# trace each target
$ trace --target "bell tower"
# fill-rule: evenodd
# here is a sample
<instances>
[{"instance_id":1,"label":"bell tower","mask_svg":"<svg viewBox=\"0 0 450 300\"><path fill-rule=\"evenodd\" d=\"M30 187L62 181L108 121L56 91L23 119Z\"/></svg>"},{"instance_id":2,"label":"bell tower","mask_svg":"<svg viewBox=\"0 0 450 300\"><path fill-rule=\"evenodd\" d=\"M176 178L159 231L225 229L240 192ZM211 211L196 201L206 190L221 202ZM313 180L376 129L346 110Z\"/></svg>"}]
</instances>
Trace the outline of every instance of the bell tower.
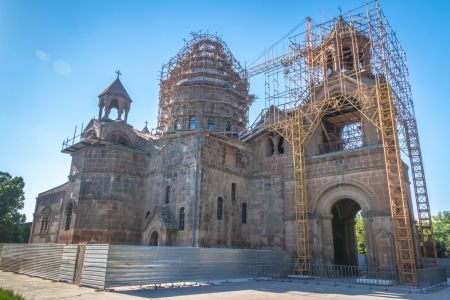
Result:
<instances>
[{"instance_id":1,"label":"bell tower","mask_svg":"<svg viewBox=\"0 0 450 300\"><path fill-rule=\"evenodd\" d=\"M319 46L316 50L319 57L318 60L319 64L326 67L326 77L331 77L334 75L343 74L350 76L363 72L370 73L370 39L358 31L353 28L340 17L333 30L328 36Z\"/></svg>"},{"instance_id":2,"label":"bell tower","mask_svg":"<svg viewBox=\"0 0 450 300\"><path fill-rule=\"evenodd\" d=\"M99 112L98 119L108 119L110 115L111 109L117 109L117 120L122 120L122 116L124 113L124 117L123 121L126 123L132 100L131 99L121 82L119 78L121 74L118 69L116 80L109 86L98 96L99 98L98 107L99 105Z\"/></svg>"}]
</instances>

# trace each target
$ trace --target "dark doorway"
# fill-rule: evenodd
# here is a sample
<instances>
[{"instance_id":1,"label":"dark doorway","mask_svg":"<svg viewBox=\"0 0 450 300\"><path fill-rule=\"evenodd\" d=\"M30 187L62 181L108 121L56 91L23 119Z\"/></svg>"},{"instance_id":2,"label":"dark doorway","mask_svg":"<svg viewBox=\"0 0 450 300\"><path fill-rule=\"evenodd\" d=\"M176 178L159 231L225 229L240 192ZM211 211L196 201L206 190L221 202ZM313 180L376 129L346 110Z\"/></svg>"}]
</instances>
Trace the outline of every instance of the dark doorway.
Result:
<instances>
[{"instance_id":1,"label":"dark doorway","mask_svg":"<svg viewBox=\"0 0 450 300\"><path fill-rule=\"evenodd\" d=\"M355 231L355 225L356 217L361 208L356 202L350 199L341 199L332 206L331 212L333 216L332 225L333 231L334 263L337 265L347 265L358 266L358 252L357 239Z\"/></svg>"},{"instance_id":2,"label":"dark doorway","mask_svg":"<svg viewBox=\"0 0 450 300\"><path fill-rule=\"evenodd\" d=\"M156 231L152 232L152 233L150 237L150 240L149 245L152 246L158 246L158 237L159 237L157 232Z\"/></svg>"}]
</instances>

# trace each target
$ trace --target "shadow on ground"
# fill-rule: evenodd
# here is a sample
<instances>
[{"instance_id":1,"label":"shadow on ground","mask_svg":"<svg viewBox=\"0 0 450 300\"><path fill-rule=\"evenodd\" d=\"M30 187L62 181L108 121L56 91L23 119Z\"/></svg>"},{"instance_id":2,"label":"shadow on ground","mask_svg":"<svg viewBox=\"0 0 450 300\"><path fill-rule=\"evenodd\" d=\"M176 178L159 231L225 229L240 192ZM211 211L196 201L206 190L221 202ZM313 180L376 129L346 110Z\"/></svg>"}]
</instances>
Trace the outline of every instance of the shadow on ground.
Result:
<instances>
[{"instance_id":1,"label":"shadow on ground","mask_svg":"<svg viewBox=\"0 0 450 300\"><path fill-rule=\"evenodd\" d=\"M154 288L131 290L114 291L113 294L118 294L144 298L153 298L182 297L186 299L216 298L225 299L296 299L303 297L314 297L322 299L346 299L350 298L359 299L391 298L396 299L423 299L428 298L432 295L433 298L450 299L450 289L444 288L435 291L430 294L422 293L418 290L411 290L407 288L399 287L373 287L361 285L356 285L350 286L341 284L336 286L330 282L321 283L300 281L293 280L291 281L253 281L238 283L227 283L212 285L166 288Z\"/></svg>"}]
</instances>

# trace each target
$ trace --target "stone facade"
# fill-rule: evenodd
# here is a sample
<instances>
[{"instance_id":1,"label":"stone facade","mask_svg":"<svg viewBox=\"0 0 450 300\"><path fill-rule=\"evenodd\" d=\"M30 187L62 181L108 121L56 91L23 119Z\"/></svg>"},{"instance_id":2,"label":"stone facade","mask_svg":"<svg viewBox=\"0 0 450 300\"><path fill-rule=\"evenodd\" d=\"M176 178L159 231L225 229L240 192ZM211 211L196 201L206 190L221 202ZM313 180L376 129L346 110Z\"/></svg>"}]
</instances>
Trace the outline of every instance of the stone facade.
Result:
<instances>
[{"instance_id":1,"label":"stone facade","mask_svg":"<svg viewBox=\"0 0 450 300\"><path fill-rule=\"evenodd\" d=\"M179 78L172 106L176 111L172 115L168 105L164 110L164 134L152 134L146 127L142 130L133 128L118 114L118 120L109 119L111 109L121 110L128 116L131 99L118 79L99 96L99 118L92 120L84 130L79 142L64 149L73 158L68 181L63 185L40 194L37 199L30 242L140 244L144 245L275 249L284 249L294 254L296 250L296 225L292 149L282 137L267 130L263 118L246 134L237 135L237 129L245 123L248 107L239 103L245 99L252 99L237 73L232 74L232 85L223 89L214 85L225 76L219 65L211 63L208 70L199 70L197 65L192 67L203 75L188 73L191 79ZM310 239L312 262L323 264L356 264L355 216L360 211L364 221L368 262L380 266L393 266L396 261L383 149L376 128L362 121L355 128L363 132L361 144L348 149L341 144L323 143L323 128L318 128L312 135L306 148L307 189L310 214ZM215 115L214 127L208 126L208 119ZM196 126L190 126L191 116L196 117ZM230 130L225 127L228 121L231 125ZM331 117L323 122L334 122ZM222 57L221 67L227 59Z\"/></svg>"}]
</instances>

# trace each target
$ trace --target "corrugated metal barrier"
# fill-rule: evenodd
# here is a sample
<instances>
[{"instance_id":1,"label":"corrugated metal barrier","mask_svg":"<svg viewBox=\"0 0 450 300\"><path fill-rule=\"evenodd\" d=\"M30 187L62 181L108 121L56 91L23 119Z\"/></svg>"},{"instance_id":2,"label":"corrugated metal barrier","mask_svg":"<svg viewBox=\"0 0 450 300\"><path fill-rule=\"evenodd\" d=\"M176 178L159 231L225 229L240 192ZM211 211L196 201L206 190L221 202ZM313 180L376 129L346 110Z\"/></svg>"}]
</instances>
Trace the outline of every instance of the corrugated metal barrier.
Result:
<instances>
[{"instance_id":1,"label":"corrugated metal barrier","mask_svg":"<svg viewBox=\"0 0 450 300\"><path fill-rule=\"evenodd\" d=\"M110 246L106 244L104 245L99 245L91 244L86 246L82 272L81 285L93 287L101 289L105 289L105 282L106 272L108 261L108 254Z\"/></svg>"},{"instance_id":2,"label":"corrugated metal barrier","mask_svg":"<svg viewBox=\"0 0 450 300\"><path fill-rule=\"evenodd\" d=\"M242 278L254 278L260 276L264 264L273 264L284 265L292 262L292 258L285 252L277 250L262 250L210 248L174 247L129 246L99 244L77 245L48 244L0 244L0 270L13 272L55 280L78 283L82 285L101 289L114 287L166 283L209 281ZM81 272L81 280L75 280L77 272Z\"/></svg>"},{"instance_id":3,"label":"corrugated metal barrier","mask_svg":"<svg viewBox=\"0 0 450 300\"><path fill-rule=\"evenodd\" d=\"M9 271L48 279L72 282L75 263L75 258L78 245L46 244L4 244L1 246L0 265L0 270Z\"/></svg>"},{"instance_id":4,"label":"corrugated metal barrier","mask_svg":"<svg viewBox=\"0 0 450 300\"><path fill-rule=\"evenodd\" d=\"M258 276L258 269L263 263L277 264L281 265L293 261L286 251L272 250L261 250L214 248L166 247L134 246L126 246L110 245L109 250L105 284L106 288L121 286L140 285L179 282L189 282L223 280L241 278L253 278Z\"/></svg>"}]
</instances>

